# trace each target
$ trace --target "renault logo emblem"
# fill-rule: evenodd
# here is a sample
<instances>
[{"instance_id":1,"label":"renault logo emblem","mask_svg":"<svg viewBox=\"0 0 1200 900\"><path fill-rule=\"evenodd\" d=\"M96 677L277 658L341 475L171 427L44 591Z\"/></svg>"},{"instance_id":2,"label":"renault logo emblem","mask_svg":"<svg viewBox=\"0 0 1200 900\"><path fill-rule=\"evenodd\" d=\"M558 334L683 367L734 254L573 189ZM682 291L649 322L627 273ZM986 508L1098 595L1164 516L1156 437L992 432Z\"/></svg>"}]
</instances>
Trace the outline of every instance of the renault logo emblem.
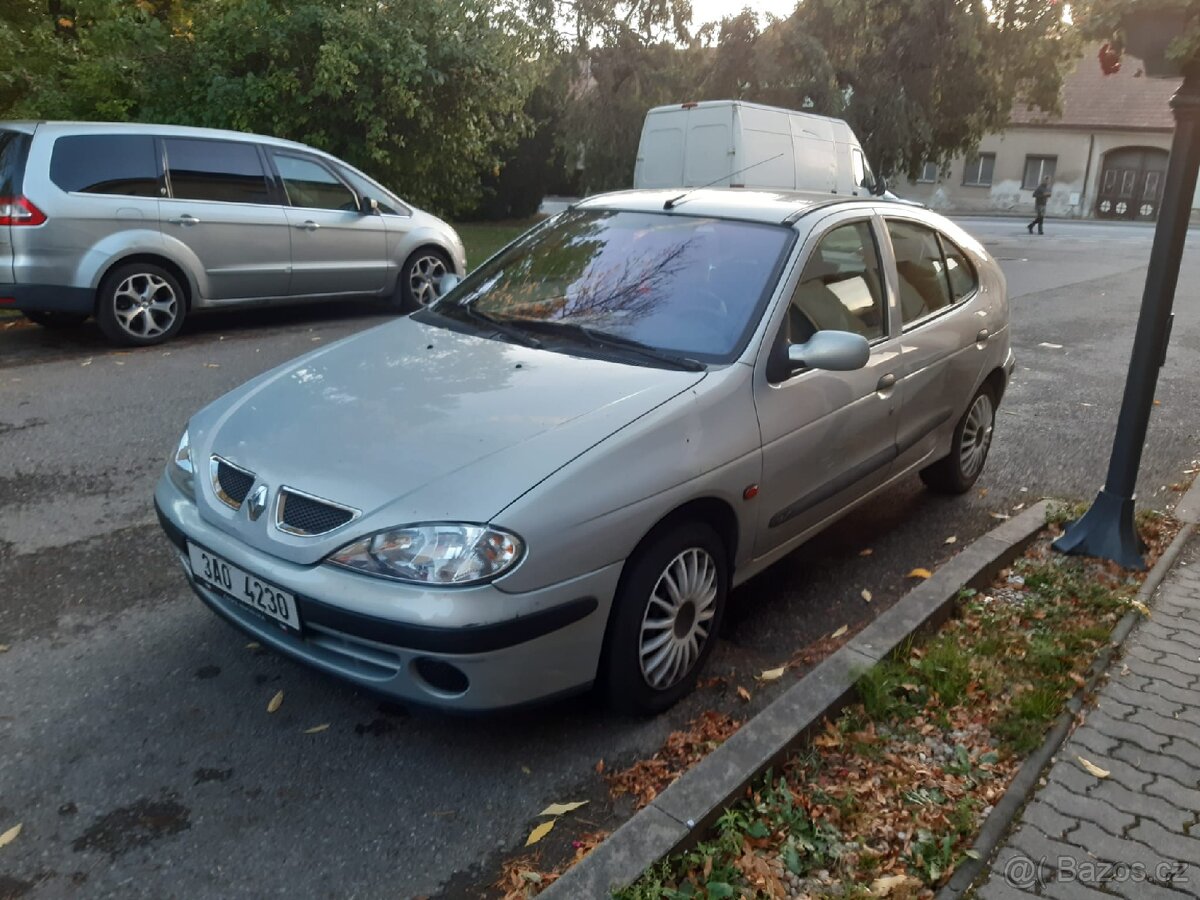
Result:
<instances>
[{"instance_id":1,"label":"renault logo emblem","mask_svg":"<svg viewBox=\"0 0 1200 900\"><path fill-rule=\"evenodd\" d=\"M266 485L259 485L251 494L248 499L247 504L248 513L250 521L257 521L265 509L267 504L268 490Z\"/></svg>"}]
</instances>

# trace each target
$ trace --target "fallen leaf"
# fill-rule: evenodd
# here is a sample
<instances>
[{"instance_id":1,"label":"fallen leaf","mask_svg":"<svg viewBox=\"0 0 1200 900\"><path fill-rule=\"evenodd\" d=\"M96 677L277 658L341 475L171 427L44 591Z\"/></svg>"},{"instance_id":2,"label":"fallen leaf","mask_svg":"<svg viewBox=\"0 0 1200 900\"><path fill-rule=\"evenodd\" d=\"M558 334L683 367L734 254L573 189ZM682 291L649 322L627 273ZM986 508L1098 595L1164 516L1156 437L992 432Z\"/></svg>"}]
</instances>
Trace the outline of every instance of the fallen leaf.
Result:
<instances>
[{"instance_id":1,"label":"fallen leaf","mask_svg":"<svg viewBox=\"0 0 1200 900\"><path fill-rule=\"evenodd\" d=\"M836 631L832 633L831 638L836 639L841 637L847 633L848 629L848 625L844 625L839 627Z\"/></svg>"},{"instance_id":2,"label":"fallen leaf","mask_svg":"<svg viewBox=\"0 0 1200 900\"><path fill-rule=\"evenodd\" d=\"M275 713L282 705L284 695L282 690L280 690L272 697L267 706L267 713Z\"/></svg>"},{"instance_id":3,"label":"fallen leaf","mask_svg":"<svg viewBox=\"0 0 1200 900\"><path fill-rule=\"evenodd\" d=\"M1109 771L1099 767L1081 756L1077 756L1078 761L1087 772L1099 779L1104 779L1109 777L1110 773Z\"/></svg>"},{"instance_id":4,"label":"fallen leaf","mask_svg":"<svg viewBox=\"0 0 1200 900\"><path fill-rule=\"evenodd\" d=\"M89 358L81 363L81 367L85 367L90 365L94 362L92 358Z\"/></svg>"},{"instance_id":5,"label":"fallen leaf","mask_svg":"<svg viewBox=\"0 0 1200 900\"><path fill-rule=\"evenodd\" d=\"M0 835L0 849L14 841L18 837L22 829L22 824L17 824Z\"/></svg>"},{"instance_id":6,"label":"fallen leaf","mask_svg":"<svg viewBox=\"0 0 1200 900\"><path fill-rule=\"evenodd\" d=\"M1015 512L1020 510L1024 508L1025 507L1025 503L1019 503L1013 507L1013 511Z\"/></svg>"},{"instance_id":7,"label":"fallen leaf","mask_svg":"<svg viewBox=\"0 0 1200 900\"><path fill-rule=\"evenodd\" d=\"M330 727L329 723L323 723L307 729L302 733L307 734L317 734L325 731Z\"/></svg>"},{"instance_id":8,"label":"fallen leaf","mask_svg":"<svg viewBox=\"0 0 1200 900\"><path fill-rule=\"evenodd\" d=\"M921 886L921 882L914 877L904 874L880 877L871 884L871 892L874 897L888 897L898 888L903 888L906 894L910 888L916 888Z\"/></svg>"},{"instance_id":9,"label":"fallen leaf","mask_svg":"<svg viewBox=\"0 0 1200 900\"><path fill-rule=\"evenodd\" d=\"M757 677L758 681L767 682L777 680L783 676L786 670L786 666L776 668L762 671Z\"/></svg>"},{"instance_id":10,"label":"fallen leaf","mask_svg":"<svg viewBox=\"0 0 1200 900\"><path fill-rule=\"evenodd\" d=\"M4 644L0 644L0 653L6 652L10 649L10 645Z\"/></svg>"},{"instance_id":11,"label":"fallen leaf","mask_svg":"<svg viewBox=\"0 0 1200 900\"><path fill-rule=\"evenodd\" d=\"M1063 345L1055 343L1047 342L1041 342L1038 346L1053 349L1063 349Z\"/></svg>"},{"instance_id":12,"label":"fallen leaf","mask_svg":"<svg viewBox=\"0 0 1200 900\"><path fill-rule=\"evenodd\" d=\"M736 691L738 695L743 701L748 702L751 700L751 694L746 688L742 686L738 686Z\"/></svg>"},{"instance_id":13,"label":"fallen leaf","mask_svg":"<svg viewBox=\"0 0 1200 900\"><path fill-rule=\"evenodd\" d=\"M1142 601L1134 599L1130 601L1130 605L1137 611L1142 614L1146 618L1150 618L1151 614L1150 609Z\"/></svg>"},{"instance_id":14,"label":"fallen leaf","mask_svg":"<svg viewBox=\"0 0 1200 900\"><path fill-rule=\"evenodd\" d=\"M605 767L604 759L600 759L595 765L594 769L597 774L603 774Z\"/></svg>"},{"instance_id":15,"label":"fallen leaf","mask_svg":"<svg viewBox=\"0 0 1200 900\"><path fill-rule=\"evenodd\" d=\"M1161 401L1158 400L1154 400L1153 403L1154 406L1162 406Z\"/></svg>"},{"instance_id":16,"label":"fallen leaf","mask_svg":"<svg viewBox=\"0 0 1200 900\"><path fill-rule=\"evenodd\" d=\"M872 593L867 589L863 588L861 592L861 596L864 601L869 603L872 601L873 597Z\"/></svg>"},{"instance_id":17,"label":"fallen leaf","mask_svg":"<svg viewBox=\"0 0 1200 900\"><path fill-rule=\"evenodd\" d=\"M969 849L964 852L964 856L974 860L977 860L981 858L981 856L979 852L973 849Z\"/></svg>"},{"instance_id":18,"label":"fallen leaf","mask_svg":"<svg viewBox=\"0 0 1200 900\"><path fill-rule=\"evenodd\" d=\"M990 512L989 515L993 518L1000 520L1006 520L1011 518L1011 516L1007 514L998 512Z\"/></svg>"},{"instance_id":19,"label":"fallen leaf","mask_svg":"<svg viewBox=\"0 0 1200 900\"><path fill-rule=\"evenodd\" d=\"M522 772L526 775L531 775L531 769L527 766L523 765L521 767Z\"/></svg>"},{"instance_id":20,"label":"fallen leaf","mask_svg":"<svg viewBox=\"0 0 1200 900\"><path fill-rule=\"evenodd\" d=\"M873 555L873 548L865 548L857 554L861 557L867 557Z\"/></svg>"},{"instance_id":21,"label":"fallen leaf","mask_svg":"<svg viewBox=\"0 0 1200 900\"><path fill-rule=\"evenodd\" d=\"M258 649L262 646L257 642L250 642L245 645L245 649Z\"/></svg>"},{"instance_id":22,"label":"fallen leaf","mask_svg":"<svg viewBox=\"0 0 1200 900\"><path fill-rule=\"evenodd\" d=\"M926 579L930 578L932 574L930 570L922 567L918 567L910 571L906 577Z\"/></svg>"},{"instance_id":23,"label":"fallen leaf","mask_svg":"<svg viewBox=\"0 0 1200 900\"><path fill-rule=\"evenodd\" d=\"M567 803L558 803L552 804L545 808L539 815L542 816L560 816L586 805L589 801L585 800Z\"/></svg>"},{"instance_id":24,"label":"fallen leaf","mask_svg":"<svg viewBox=\"0 0 1200 900\"><path fill-rule=\"evenodd\" d=\"M951 545L957 543L957 536L952 535L945 539L944 544Z\"/></svg>"},{"instance_id":25,"label":"fallen leaf","mask_svg":"<svg viewBox=\"0 0 1200 900\"><path fill-rule=\"evenodd\" d=\"M552 819L548 821L540 824L531 831L524 846L530 846L539 842L553 829L556 819Z\"/></svg>"},{"instance_id":26,"label":"fallen leaf","mask_svg":"<svg viewBox=\"0 0 1200 900\"><path fill-rule=\"evenodd\" d=\"M990 489L986 488L978 489L978 494L981 498L985 498L988 494Z\"/></svg>"},{"instance_id":27,"label":"fallen leaf","mask_svg":"<svg viewBox=\"0 0 1200 900\"><path fill-rule=\"evenodd\" d=\"M205 362L204 367L209 368L219 368L220 366L219 364L213 363L206 363Z\"/></svg>"}]
</instances>

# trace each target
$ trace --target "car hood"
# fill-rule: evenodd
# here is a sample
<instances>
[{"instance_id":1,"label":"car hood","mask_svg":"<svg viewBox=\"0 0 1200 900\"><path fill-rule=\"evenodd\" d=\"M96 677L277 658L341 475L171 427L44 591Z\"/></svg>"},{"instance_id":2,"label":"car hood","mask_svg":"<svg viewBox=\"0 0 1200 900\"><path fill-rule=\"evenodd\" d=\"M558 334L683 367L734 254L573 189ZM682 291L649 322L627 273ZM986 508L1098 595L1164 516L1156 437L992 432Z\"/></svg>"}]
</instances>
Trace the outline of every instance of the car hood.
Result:
<instances>
[{"instance_id":1,"label":"car hood","mask_svg":"<svg viewBox=\"0 0 1200 900\"><path fill-rule=\"evenodd\" d=\"M256 545L297 562L312 561L361 534L401 524L432 520L487 521L538 482L626 425L699 382L706 373L668 370L573 356L467 335L405 319L368 331L288 363L227 395L192 420L192 444L199 471L207 473L210 454L217 454L250 471L274 493L282 484L362 511L359 519L326 537L299 538L268 527L266 514L257 524L219 504L206 477L200 504L205 517Z\"/></svg>"}]
</instances>

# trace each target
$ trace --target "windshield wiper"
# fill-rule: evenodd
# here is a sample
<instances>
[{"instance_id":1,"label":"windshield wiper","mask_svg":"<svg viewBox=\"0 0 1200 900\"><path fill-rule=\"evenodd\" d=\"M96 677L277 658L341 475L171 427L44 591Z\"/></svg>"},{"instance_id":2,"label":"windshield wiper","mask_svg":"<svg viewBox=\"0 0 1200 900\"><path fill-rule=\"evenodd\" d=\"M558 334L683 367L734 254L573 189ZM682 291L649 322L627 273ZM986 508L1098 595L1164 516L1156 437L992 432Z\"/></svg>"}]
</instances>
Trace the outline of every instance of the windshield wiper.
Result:
<instances>
[{"instance_id":1,"label":"windshield wiper","mask_svg":"<svg viewBox=\"0 0 1200 900\"><path fill-rule=\"evenodd\" d=\"M634 339L615 335L576 323L568 322L537 320L522 321L524 327L574 336L592 345L620 351L686 371L704 371L705 365L697 360L658 349Z\"/></svg>"},{"instance_id":2,"label":"windshield wiper","mask_svg":"<svg viewBox=\"0 0 1200 900\"><path fill-rule=\"evenodd\" d=\"M463 311L468 318L484 324L500 334L515 342L531 348L540 348L544 345L542 341L508 320L498 318L487 313L476 309L470 304L453 307Z\"/></svg>"}]
</instances>

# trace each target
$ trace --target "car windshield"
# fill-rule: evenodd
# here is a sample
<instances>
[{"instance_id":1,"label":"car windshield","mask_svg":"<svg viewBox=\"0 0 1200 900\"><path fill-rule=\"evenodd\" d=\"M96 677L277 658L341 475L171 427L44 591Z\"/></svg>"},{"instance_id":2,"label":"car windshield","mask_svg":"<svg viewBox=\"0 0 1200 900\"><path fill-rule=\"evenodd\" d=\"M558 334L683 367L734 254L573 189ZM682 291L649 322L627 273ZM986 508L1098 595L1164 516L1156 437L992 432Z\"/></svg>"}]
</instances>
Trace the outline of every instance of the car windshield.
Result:
<instances>
[{"instance_id":1,"label":"car windshield","mask_svg":"<svg viewBox=\"0 0 1200 900\"><path fill-rule=\"evenodd\" d=\"M431 320L443 315L486 331L490 323L508 340L514 328L527 333L549 349L557 349L556 338L603 354L645 348L685 360L729 363L741 352L774 286L795 232L788 227L675 214L601 210L571 210L525 236L480 268L433 306Z\"/></svg>"}]
</instances>

